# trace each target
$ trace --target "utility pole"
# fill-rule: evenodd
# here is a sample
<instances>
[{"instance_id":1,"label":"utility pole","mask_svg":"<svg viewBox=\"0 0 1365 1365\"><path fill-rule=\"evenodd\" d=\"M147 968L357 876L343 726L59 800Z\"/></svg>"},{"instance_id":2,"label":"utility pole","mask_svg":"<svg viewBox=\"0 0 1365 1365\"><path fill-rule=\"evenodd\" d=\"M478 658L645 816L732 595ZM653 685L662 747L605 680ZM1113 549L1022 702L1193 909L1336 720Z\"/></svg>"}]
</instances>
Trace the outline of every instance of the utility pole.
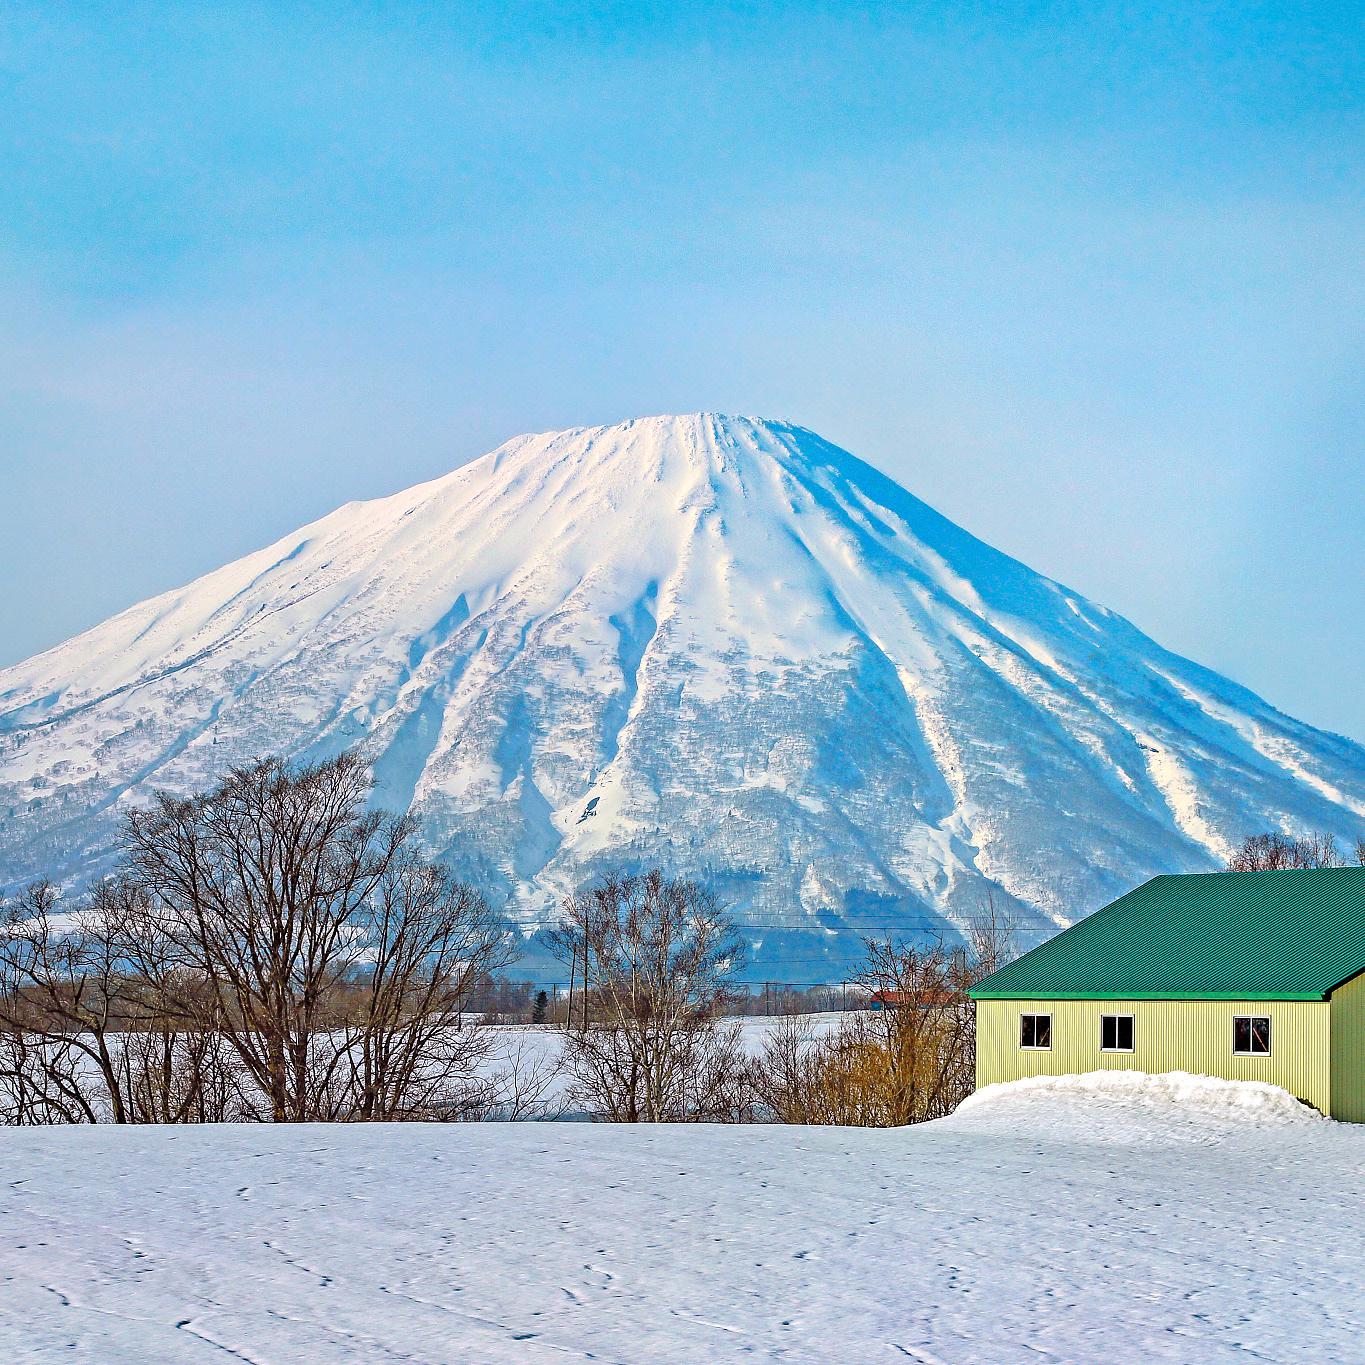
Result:
<instances>
[{"instance_id":1,"label":"utility pole","mask_svg":"<svg viewBox=\"0 0 1365 1365\"><path fill-rule=\"evenodd\" d=\"M585 1032L588 1025L589 962L589 946L587 936L585 932L583 972L581 999L581 1012L582 1016L581 1027Z\"/></svg>"},{"instance_id":2,"label":"utility pole","mask_svg":"<svg viewBox=\"0 0 1365 1365\"><path fill-rule=\"evenodd\" d=\"M577 953L577 946L575 941L571 947L571 962L569 982L568 999L567 1023L570 1030L573 1025L574 994L576 975Z\"/></svg>"}]
</instances>

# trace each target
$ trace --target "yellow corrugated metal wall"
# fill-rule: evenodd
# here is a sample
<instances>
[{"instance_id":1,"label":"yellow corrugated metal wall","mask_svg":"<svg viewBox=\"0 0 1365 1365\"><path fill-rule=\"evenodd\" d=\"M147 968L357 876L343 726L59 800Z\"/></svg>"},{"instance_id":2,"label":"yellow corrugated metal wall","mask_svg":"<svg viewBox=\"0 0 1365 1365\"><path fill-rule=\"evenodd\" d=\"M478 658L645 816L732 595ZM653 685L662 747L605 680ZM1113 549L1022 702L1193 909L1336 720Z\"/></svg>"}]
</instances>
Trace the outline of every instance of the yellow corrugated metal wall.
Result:
<instances>
[{"instance_id":1,"label":"yellow corrugated metal wall","mask_svg":"<svg viewBox=\"0 0 1365 1365\"><path fill-rule=\"evenodd\" d=\"M1286 1002L985 1000L977 1004L977 1086L1035 1075L1061 1075L1113 1068L1157 1073L1177 1070L1235 1079L1260 1080L1278 1085L1326 1113L1331 1111L1331 1005L1327 1002ZM1271 1057L1234 1056L1232 1050L1233 1017L1240 1014L1269 1015L1272 1020ZM1134 1051L1128 1054L1100 1051L1100 1018L1103 1013L1134 1015ZM1052 1015L1052 1047L1048 1050L1021 1050L1019 1018L1022 1013L1043 1013ZM1365 997L1359 1007L1365 1025Z\"/></svg>"},{"instance_id":2,"label":"yellow corrugated metal wall","mask_svg":"<svg viewBox=\"0 0 1365 1365\"><path fill-rule=\"evenodd\" d=\"M1330 1001L1331 1021L1332 1117L1355 1122L1365 1122L1365 977L1358 977L1335 992Z\"/></svg>"}]
</instances>

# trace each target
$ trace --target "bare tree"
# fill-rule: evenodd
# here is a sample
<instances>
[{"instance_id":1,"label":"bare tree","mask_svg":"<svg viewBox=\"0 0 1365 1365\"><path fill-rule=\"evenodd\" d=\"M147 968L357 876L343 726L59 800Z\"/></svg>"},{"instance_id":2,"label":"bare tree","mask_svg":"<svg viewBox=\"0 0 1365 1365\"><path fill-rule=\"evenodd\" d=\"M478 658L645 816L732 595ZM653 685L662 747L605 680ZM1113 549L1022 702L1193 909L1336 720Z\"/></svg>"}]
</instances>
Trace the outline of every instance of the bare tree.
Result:
<instances>
[{"instance_id":1,"label":"bare tree","mask_svg":"<svg viewBox=\"0 0 1365 1365\"><path fill-rule=\"evenodd\" d=\"M975 914L968 920L963 930L964 945L970 985L983 979L1018 956L1018 918L1012 907L1000 905L993 888L988 886Z\"/></svg>"},{"instance_id":2,"label":"bare tree","mask_svg":"<svg viewBox=\"0 0 1365 1365\"><path fill-rule=\"evenodd\" d=\"M541 1049L540 1040L517 1032L511 1035L509 1045L495 1050L481 1086L471 1091L471 1101L462 1116L483 1121L552 1121L563 1117L569 1107L569 1101L560 1083L562 1064L558 1055Z\"/></svg>"},{"instance_id":3,"label":"bare tree","mask_svg":"<svg viewBox=\"0 0 1365 1365\"><path fill-rule=\"evenodd\" d=\"M669 879L658 869L639 876L610 876L564 902L562 922L550 941L559 958L584 981L576 1017L571 1017L565 1030L565 1064L596 1113L613 1121L725 1120L740 1116L743 1063L737 1024L722 1022L719 1016L737 993L732 981L743 959L742 945L730 916L709 891L693 882Z\"/></svg>"},{"instance_id":4,"label":"bare tree","mask_svg":"<svg viewBox=\"0 0 1365 1365\"><path fill-rule=\"evenodd\" d=\"M214 1026L227 1040L264 1106L260 1116L276 1121L406 1117L438 1105L477 1050L469 1039L457 1039L462 990L500 961L505 939L481 898L415 853L413 822L369 809L370 777L358 755L345 754L329 761L295 767L274 759L234 770L212 791L185 800L161 794L151 810L130 815L125 834L127 874L182 980L199 983L214 1014ZM187 1012L197 1008L193 998L181 997Z\"/></svg>"},{"instance_id":5,"label":"bare tree","mask_svg":"<svg viewBox=\"0 0 1365 1365\"><path fill-rule=\"evenodd\" d=\"M492 1045L487 1030L464 1026L463 1013L470 986L504 958L505 937L482 897L441 868L403 850L387 866L371 896L364 940L366 946L365 991L359 1016L345 1027L343 1053L350 1069L345 1101L352 1117L371 1121L443 1117L452 1106L458 1111Z\"/></svg>"}]
</instances>

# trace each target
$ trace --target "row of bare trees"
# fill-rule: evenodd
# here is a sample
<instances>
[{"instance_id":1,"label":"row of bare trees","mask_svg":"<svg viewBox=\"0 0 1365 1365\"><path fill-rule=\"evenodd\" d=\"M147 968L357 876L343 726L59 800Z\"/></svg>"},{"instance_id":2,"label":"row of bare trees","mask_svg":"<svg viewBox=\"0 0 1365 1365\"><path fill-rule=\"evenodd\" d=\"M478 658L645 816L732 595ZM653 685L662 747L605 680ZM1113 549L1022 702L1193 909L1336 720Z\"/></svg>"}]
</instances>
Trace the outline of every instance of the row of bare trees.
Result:
<instances>
[{"instance_id":1,"label":"row of bare trees","mask_svg":"<svg viewBox=\"0 0 1365 1365\"><path fill-rule=\"evenodd\" d=\"M505 933L481 897L417 851L414 823L369 809L369 777L362 760L351 754L298 769L272 760L234 771L210 792L186 800L164 796L126 821L120 870L69 912L49 885L35 885L5 908L0 930L0 1119L11 1122L184 1122L244 1119L286 1121L447 1117L478 1101L487 1036L460 1025L470 987L507 959Z\"/></svg>"},{"instance_id":2,"label":"row of bare trees","mask_svg":"<svg viewBox=\"0 0 1365 1365\"><path fill-rule=\"evenodd\" d=\"M788 1018L766 1033L762 1047L746 1049L740 1021L728 1016L740 990L735 984L744 950L732 921L706 889L656 873L608 878L566 903L564 921L554 937L555 948L577 984L577 1001L565 1029L564 1062L579 1101L601 1118L617 1121L762 1121L889 1126L923 1121L949 1113L974 1089L975 1013L968 991L1010 953L1011 926L989 905L959 947L872 941L853 985L874 1008L843 1015L823 1031L808 1019Z\"/></svg>"},{"instance_id":3,"label":"row of bare trees","mask_svg":"<svg viewBox=\"0 0 1365 1365\"><path fill-rule=\"evenodd\" d=\"M656 872L606 877L568 900L550 941L572 983L567 1001L514 997L562 1034L558 1050L500 1049L496 1032L466 1017L473 1004L514 999L492 981L511 954L506 930L479 895L419 851L413 821L372 810L369 772L355 753L297 768L273 759L236 770L209 792L186 799L164 795L126 820L118 871L72 907L48 884L33 885L0 912L0 1123L396 1120L544 1116L567 1103L608 1121L770 1121L891 1126L946 1115L973 1089L975 1016L969 990L1010 955L1010 925L989 905L960 944L871 942L852 986L869 1008L821 1020L786 1019L749 1046L737 1013L745 948L733 919L706 888ZM1342 866L1346 861L1331 836L1264 834L1247 839L1228 864L1233 871Z\"/></svg>"},{"instance_id":4,"label":"row of bare trees","mask_svg":"<svg viewBox=\"0 0 1365 1365\"><path fill-rule=\"evenodd\" d=\"M236 770L212 790L188 799L164 795L126 820L118 870L72 906L48 884L33 885L0 912L0 1123L165 1123L545 1117L570 1106L606 1120L904 1123L948 1112L971 1088L975 1020L966 991L996 961L990 934L960 950L874 944L855 987L879 1009L846 1016L832 1033L784 1022L755 1053L737 1020L745 949L732 918L706 888L662 874L608 876L568 901L551 942L572 984L568 1000L532 999L529 1012L560 1031L558 1047L501 1034L467 1015L475 1001L508 1004L492 975L509 957L508 935L481 897L419 851L413 823L371 809L368 769L352 754L297 768L273 759Z\"/></svg>"}]
</instances>

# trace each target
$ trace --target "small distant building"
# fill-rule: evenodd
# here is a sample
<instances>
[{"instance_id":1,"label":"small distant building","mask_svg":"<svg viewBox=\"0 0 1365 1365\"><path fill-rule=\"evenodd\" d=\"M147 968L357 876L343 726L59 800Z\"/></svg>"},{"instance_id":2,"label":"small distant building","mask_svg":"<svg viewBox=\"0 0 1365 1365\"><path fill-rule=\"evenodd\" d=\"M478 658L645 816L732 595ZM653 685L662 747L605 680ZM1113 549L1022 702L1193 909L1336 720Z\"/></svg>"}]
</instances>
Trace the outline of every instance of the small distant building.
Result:
<instances>
[{"instance_id":1,"label":"small distant building","mask_svg":"<svg viewBox=\"0 0 1365 1365\"><path fill-rule=\"evenodd\" d=\"M977 1084L1116 1068L1156 1073L1179 1071L1276 1084L1333 1118L1365 1123L1365 867L1158 876L990 975L969 992L977 1004Z\"/></svg>"}]
</instances>

